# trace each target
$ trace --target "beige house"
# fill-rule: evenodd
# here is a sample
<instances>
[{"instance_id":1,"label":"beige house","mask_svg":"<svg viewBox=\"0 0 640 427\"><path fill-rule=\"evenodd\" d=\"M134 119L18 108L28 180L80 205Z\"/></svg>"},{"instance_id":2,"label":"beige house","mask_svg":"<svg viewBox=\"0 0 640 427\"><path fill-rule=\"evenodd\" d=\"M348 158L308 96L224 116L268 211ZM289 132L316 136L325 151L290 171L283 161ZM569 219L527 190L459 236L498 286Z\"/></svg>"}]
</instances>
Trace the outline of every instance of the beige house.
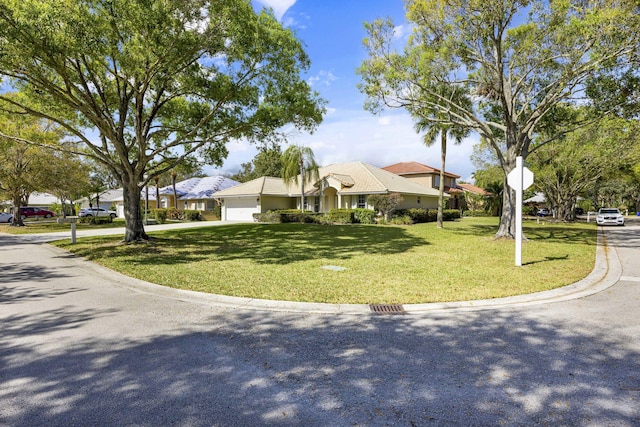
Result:
<instances>
[{"instance_id":1,"label":"beige house","mask_svg":"<svg viewBox=\"0 0 640 427\"><path fill-rule=\"evenodd\" d=\"M440 180L440 170L417 162L401 162L381 168L385 170L401 176L414 182L435 190L439 192ZM458 187L456 180L460 178L459 175L444 171L444 191L449 199L449 209L457 209L461 208L464 200L463 194L463 190Z\"/></svg>"},{"instance_id":2,"label":"beige house","mask_svg":"<svg viewBox=\"0 0 640 427\"><path fill-rule=\"evenodd\" d=\"M335 208L373 208L368 199L369 195L399 193L404 198L398 209L415 208L433 209L437 207L438 191L432 188L390 172L362 162L351 162L326 166L319 169L319 181L305 183L304 209L315 212L327 212ZM218 192L213 195L221 203L222 220L234 220L251 221L253 213L261 213L277 209L301 209L300 184L287 184L280 178L262 177Z\"/></svg>"}]
</instances>

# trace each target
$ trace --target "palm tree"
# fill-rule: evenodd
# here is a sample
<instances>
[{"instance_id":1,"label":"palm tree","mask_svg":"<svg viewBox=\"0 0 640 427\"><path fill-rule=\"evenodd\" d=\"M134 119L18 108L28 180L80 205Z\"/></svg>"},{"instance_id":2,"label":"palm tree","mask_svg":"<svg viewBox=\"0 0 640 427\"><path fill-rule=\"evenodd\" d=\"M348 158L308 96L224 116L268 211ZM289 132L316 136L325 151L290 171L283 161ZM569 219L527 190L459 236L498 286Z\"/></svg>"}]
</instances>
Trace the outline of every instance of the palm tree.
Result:
<instances>
[{"instance_id":1,"label":"palm tree","mask_svg":"<svg viewBox=\"0 0 640 427\"><path fill-rule=\"evenodd\" d=\"M437 216L437 228L443 228L443 211L444 189L444 178L447 150L447 135L451 136L458 145L469 133L468 129L445 122L438 121L431 118L420 118L415 125L416 131L421 132L426 131L424 135L423 140L426 146L431 146L436 140L439 134L441 143L441 162L439 186L439 194Z\"/></svg>"},{"instance_id":2,"label":"palm tree","mask_svg":"<svg viewBox=\"0 0 640 427\"><path fill-rule=\"evenodd\" d=\"M304 212L304 187L306 181L319 180L319 175L318 171L319 167L315 161L314 154L311 148L297 145L290 145L282 156L282 179L288 184L294 182L298 185L298 177L301 177L301 211Z\"/></svg>"}]
</instances>

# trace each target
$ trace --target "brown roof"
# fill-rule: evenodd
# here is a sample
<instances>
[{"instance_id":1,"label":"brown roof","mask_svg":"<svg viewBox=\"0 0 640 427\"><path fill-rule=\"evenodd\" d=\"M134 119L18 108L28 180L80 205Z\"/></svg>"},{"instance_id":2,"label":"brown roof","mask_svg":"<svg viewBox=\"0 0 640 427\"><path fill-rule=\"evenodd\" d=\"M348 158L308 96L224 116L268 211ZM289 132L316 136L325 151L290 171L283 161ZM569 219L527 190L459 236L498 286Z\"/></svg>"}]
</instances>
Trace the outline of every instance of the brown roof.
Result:
<instances>
[{"instance_id":1,"label":"brown roof","mask_svg":"<svg viewBox=\"0 0 640 427\"><path fill-rule=\"evenodd\" d=\"M381 169L400 175L425 174L439 174L441 170L433 167L416 162L401 162L395 164L384 167ZM449 172L445 171L445 175L455 178L460 178L460 176Z\"/></svg>"},{"instance_id":2,"label":"brown roof","mask_svg":"<svg viewBox=\"0 0 640 427\"><path fill-rule=\"evenodd\" d=\"M485 190L484 189L471 184L462 183L458 183L457 186L462 188L463 190L474 193L482 195L488 195L489 193Z\"/></svg>"}]
</instances>

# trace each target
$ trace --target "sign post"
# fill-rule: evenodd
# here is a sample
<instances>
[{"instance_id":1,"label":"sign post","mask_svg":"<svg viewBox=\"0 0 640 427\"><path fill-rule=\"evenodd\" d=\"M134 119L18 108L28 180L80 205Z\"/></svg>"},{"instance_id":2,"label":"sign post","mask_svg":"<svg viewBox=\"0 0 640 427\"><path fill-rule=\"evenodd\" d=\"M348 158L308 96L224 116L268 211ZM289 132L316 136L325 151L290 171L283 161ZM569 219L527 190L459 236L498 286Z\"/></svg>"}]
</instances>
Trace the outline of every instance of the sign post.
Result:
<instances>
[{"instance_id":1,"label":"sign post","mask_svg":"<svg viewBox=\"0 0 640 427\"><path fill-rule=\"evenodd\" d=\"M516 210L515 263L516 266L522 266L522 241L523 237L522 232L522 213L523 191L528 188L533 184L533 173L527 168L523 166L523 160L521 156L517 156L516 159L516 166L507 176L507 182L510 187L516 191Z\"/></svg>"},{"instance_id":2,"label":"sign post","mask_svg":"<svg viewBox=\"0 0 640 427\"><path fill-rule=\"evenodd\" d=\"M64 218L58 218L58 223L70 223L71 225L71 236L72 244L76 244L76 224L78 217L79 216L67 216Z\"/></svg>"}]
</instances>

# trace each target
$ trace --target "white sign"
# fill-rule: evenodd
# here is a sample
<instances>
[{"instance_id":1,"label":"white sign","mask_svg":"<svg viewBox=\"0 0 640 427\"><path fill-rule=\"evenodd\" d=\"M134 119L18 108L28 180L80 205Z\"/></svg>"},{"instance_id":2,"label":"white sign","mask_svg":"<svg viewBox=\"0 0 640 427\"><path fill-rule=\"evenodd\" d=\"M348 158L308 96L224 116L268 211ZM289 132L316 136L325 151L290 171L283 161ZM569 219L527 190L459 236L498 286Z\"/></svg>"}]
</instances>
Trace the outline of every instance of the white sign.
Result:
<instances>
[{"instance_id":1,"label":"white sign","mask_svg":"<svg viewBox=\"0 0 640 427\"><path fill-rule=\"evenodd\" d=\"M529 188L533 183L533 173L527 168L523 166L523 160L521 156L516 157L516 166L507 176L507 183L516 193L516 206L515 255L515 266L522 266L522 242L523 238L522 233L522 214L523 190Z\"/></svg>"},{"instance_id":2,"label":"white sign","mask_svg":"<svg viewBox=\"0 0 640 427\"><path fill-rule=\"evenodd\" d=\"M513 189L517 191L520 187L520 182L522 186L522 190L528 189L533 183L534 178L534 174L526 167L522 167L522 172L520 172L520 168L516 167L507 175L507 182L509 186ZM520 175L522 177L520 180Z\"/></svg>"}]
</instances>

